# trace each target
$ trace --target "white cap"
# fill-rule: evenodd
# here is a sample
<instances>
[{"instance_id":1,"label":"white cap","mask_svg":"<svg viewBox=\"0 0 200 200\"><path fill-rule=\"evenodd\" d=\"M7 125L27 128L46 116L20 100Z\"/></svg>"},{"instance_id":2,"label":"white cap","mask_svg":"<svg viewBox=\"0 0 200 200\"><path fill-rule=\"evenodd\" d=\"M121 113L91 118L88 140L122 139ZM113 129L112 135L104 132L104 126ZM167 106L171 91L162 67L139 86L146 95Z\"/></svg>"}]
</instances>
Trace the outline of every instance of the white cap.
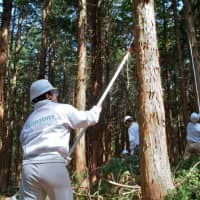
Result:
<instances>
[{"instance_id":1,"label":"white cap","mask_svg":"<svg viewBox=\"0 0 200 200\"><path fill-rule=\"evenodd\" d=\"M129 152L125 149L124 149L121 154L123 155L127 155L128 153Z\"/></svg>"},{"instance_id":2,"label":"white cap","mask_svg":"<svg viewBox=\"0 0 200 200\"><path fill-rule=\"evenodd\" d=\"M133 120L133 117L128 115L124 117L124 122L125 124L127 120Z\"/></svg>"},{"instance_id":3,"label":"white cap","mask_svg":"<svg viewBox=\"0 0 200 200\"><path fill-rule=\"evenodd\" d=\"M43 94L47 92L52 90L56 90L57 89L53 87L49 81L45 79L40 79L42 80L38 80L34 82L33 82L30 88L30 99L31 101L37 97L38 97Z\"/></svg>"},{"instance_id":4,"label":"white cap","mask_svg":"<svg viewBox=\"0 0 200 200\"><path fill-rule=\"evenodd\" d=\"M190 120L194 123L195 123L200 119L200 115L198 113L194 112L193 112L190 117Z\"/></svg>"}]
</instances>

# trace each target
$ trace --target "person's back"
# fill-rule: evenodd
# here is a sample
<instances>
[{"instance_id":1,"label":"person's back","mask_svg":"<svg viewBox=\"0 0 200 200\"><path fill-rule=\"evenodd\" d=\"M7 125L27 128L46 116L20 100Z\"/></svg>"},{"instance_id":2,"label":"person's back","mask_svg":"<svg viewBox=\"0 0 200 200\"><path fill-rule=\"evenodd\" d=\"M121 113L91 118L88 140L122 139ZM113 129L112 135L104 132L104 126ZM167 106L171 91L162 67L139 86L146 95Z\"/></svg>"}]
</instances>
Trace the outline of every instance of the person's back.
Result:
<instances>
[{"instance_id":1,"label":"person's back","mask_svg":"<svg viewBox=\"0 0 200 200\"><path fill-rule=\"evenodd\" d=\"M67 157L67 152L69 151L70 129L74 129L82 127L87 127L89 122L85 119L84 121L85 114L81 115L81 111L77 111L75 108L70 105L53 102L49 100L44 100L35 104L35 109L28 118L21 133L20 139L22 144L24 155L24 159L23 163L33 163L38 160L42 161L43 160L48 161L46 160L53 161L58 160L62 161L63 159Z\"/></svg>"},{"instance_id":2,"label":"person's back","mask_svg":"<svg viewBox=\"0 0 200 200\"><path fill-rule=\"evenodd\" d=\"M137 122L135 121L134 123L133 117L128 115L124 117L124 123L127 128L128 126L128 132L130 147L131 155L133 155L136 151L137 148L139 144L139 126Z\"/></svg>"},{"instance_id":3,"label":"person's back","mask_svg":"<svg viewBox=\"0 0 200 200\"><path fill-rule=\"evenodd\" d=\"M20 200L26 200L31 199L44 200L46 195L52 200L57 200L64 199L73 200L73 195L70 180L66 166L66 161L68 158L70 134L70 129L83 128L97 123L102 109L96 106L87 111L81 111L68 104L57 103L57 93L55 88L45 79L40 80L36 81L31 85L30 92L30 99L34 106L34 110L27 119L21 132L20 139L22 145L23 153L22 176L20 187Z\"/></svg>"},{"instance_id":4,"label":"person's back","mask_svg":"<svg viewBox=\"0 0 200 200\"><path fill-rule=\"evenodd\" d=\"M189 122L187 126L187 135L186 137L187 141L195 142L199 142L200 144L200 123L197 123Z\"/></svg>"},{"instance_id":5,"label":"person's back","mask_svg":"<svg viewBox=\"0 0 200 200\"><path fill-rule=\"evenodd\" d=\"M190 122L188 122L186 130L187 135L186 136L187 143L186 146L184 156L184 160L186 160L190 158L192 154L195 154L200 155L200 123L198 123L199 119L200 119L200 115L196 113L192 113L190 117Z\"/></svg>"},{"instance_id":6,"label":"person's back","mask_svg":"<svg viewBox=\"0 0 200 200\"><path fill-rule=\"evenodd\" d=\"M63 156L61 156L61 152L68 152L68 145L65 144L69 143L70 136L70 132L66 130L71 128L71 124L65 116L65 112L67 113L70 108L70 106L53 102L48 100L44 100L39 102L35 105L35 109L28 118L21 133L20 137L23 149L24 154L23 163L32 163L39 160L41 161L44 160L54 161L63 160Z\"/></svg>"},{"instance_id":7,"label":"person's back","mask_svg":"<svg viewBox=\"0 0 200 200\"><path fill-rule=\"evenodd\" d=\"M133 142L137 145L139 145L139 124L136 122L132 122L131 125L128 130L129 134L129 140L131 141L135 141Z\"/></svg>"}]
</instances>

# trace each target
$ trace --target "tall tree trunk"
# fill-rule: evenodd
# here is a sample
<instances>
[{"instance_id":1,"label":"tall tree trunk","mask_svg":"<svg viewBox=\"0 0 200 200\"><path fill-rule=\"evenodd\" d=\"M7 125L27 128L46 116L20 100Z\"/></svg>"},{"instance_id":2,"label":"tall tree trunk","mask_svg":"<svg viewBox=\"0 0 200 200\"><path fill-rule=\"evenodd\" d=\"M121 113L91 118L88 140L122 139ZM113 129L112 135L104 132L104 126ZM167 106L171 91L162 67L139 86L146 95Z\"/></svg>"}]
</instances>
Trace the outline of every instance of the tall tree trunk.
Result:
<instances>
[{"instance_id":1,"label":"tall tree trunk","mask_svg":"<svg viewBox=\"0 0 200 200\"><path fill-rule=\"evenodd\" d=\"M77 108L83 110L85 110L86 106L86 83L87 55L86 45L87 23L87 15L86 0L79 0L78 3L78 15L79 13L78 20L78 72L76 89L75 102ZM76 147L75 152L75 171L78 176L77 182L78 181L79 183L81 188L86 189L89 187L89 180L87 174L86 153L86 146L85 135L83 135ZM75 131L75 133L76 137L79 133L79 131Z\"/></svg>"},{"instance_id":2,"label":"tall tree trunk","mask_svg":"<svg viewBox=\"0 0 200 200\"><path fill-rule=\"evenodd\" d=\"M169 111L165 113L166 115L166 130L167 140L169 145L168 146L167 145L170 158L171 160L173 156L172 152L173 148L170 147L175 144L173 143L176 142L173 137L175 134L173 126L173 114L172 110L173 94L173 88L171 88L171 79L172 81L171 66L169 62L168 63L169 55L168 48L169 50L168 43L168 27L166 11L166 0L162 0L161 3L162 7L163 19L163 30L162 34L163 38L163 53L162 57L164 58L163 61L162 66L163 72L163 76L166 83L166 94L165 109Z\"/></svg>"},{"instance_id":3,"label":"tall tree trunk","mask_svg":"<svg viewBox=\"0 0 200 200\"><path fill-rule=\"evenodd\" d=\"M55 80L54 74L55 68L55 64L56 60L55 60L56 44L56 35L55 31L52 31L51 35L51 39L49 49L49 65L48 63L49 67L49 79L52 84L55 85L55 81L54 78Z\"/></svg>"},{"instance_id":4,"label":"tall tree trunk","mask_svg":"<svg viewBox=\"0 0 200 200\"><path fill-rule=\"evenodd\" d=\"M177 5L176 0L173 0L172 3L174 15L175 31L176 41L176 45L178 57L178 63L179 77L178 82L179 80L180 96L180 103L182 106L182 112L183 114L179 116L184 118L180 120L184 122L184 126L185 128L187 125L189 113L188 115L187 95L186 94L186 83L185 79L186 79L184 71L184 67L182 50L181 45L181 36L180 32L179 19L177 11ZM176 153L178 154L183 154L185 137L185 131L182 131L180 128L179 137L179 141L177 141L180 145L179 144L179 149L180 151ZM182 127L183 125L181 124L177 127ZM174 155L174 159L176 156L178 155Z\"/></svg>"},{"instance_id":5,"label":"tall tree trunk","mask_svg":"<svg viewBox=\"0 0 200 200\"><path fill-rule=\"evenodd\" d=\"M159 59L159 54L157 45L156 28L155 21L154 4L154 0L136 0L135 3L135 38L136 50L137 68L139 84L139 112L138 119L140 128L141 160L140 158L141 174L142 199L155 200L164 199L169 189L173 189L174 186L172 181L166 142L165 119L165 115L161 82Z\"/></svg>"},{"instance_id":6,"label":"tall tree trunk","mask_svg":"<svg viewBox=\"0 0 200 200\"><path fill-rule=\"evenodd\" d=\"M93 105L97 103L102 87L102 68L101 57L100 32L100 21L101 17L100 13L101 1L97 0L92 0L92 9L90 10L91 14L92 37L92 56L91 73L92 89L91 93L92 93L89 100L90 101L90 105ZM90 183L93 185L96 181L98 177L98 168L100 164L101 162L102 164L103 147L102 142L102 130L101 119L100 122L95 126L90 128L89 133L89 142L90 146L89 153L88 152L90 161L91 159L90 172Z\"/></svg>"},{"instance_id":7,"label":"tall tree trunk","mask_svg":"<svg viewBox=\"0 0 200 200\"><path fill-rule=\"evenodd\" d=\"M108 93L108 97L105 103L105 107L106 109L105 114L105 118L104 125L105 123L104 132L104 140L105 158L105 162L111 159L112 152L111 145L111 109L110 96ZM104 20L104 32L103 30L104 36L104 41L103 45L104 45L102 49L104 49L103 54L105 55L102 57L106 58L104 59L105 73L105 81L106 87L109 83L110 79L110 65L109 58L110 54L109 47L110 49L109 42L109 35L110 25L110 21L108 18L108 16L109 18L108 13ZM107 9L105 3L104 2L104 7L105 11Z\"/></svg>"},{"instance_id":8,"label":"tall tree trunk","mask_svg":"<svg viewBox=\"0 0 200 200\"><path fill-rule=\"evenodd\" d=\"M176 45L178 57L178 61L179 77L179 84L181 96L181 102L183 113L183 119L184 125L186 128L187 124L188 114L187 103L186 88L185 77L184 70L184 66L182 52L181 48L180 31L179 20L177 11L177 7L176 0L173 0L172 5L173 5L174 19L175 27Z\"/></svg>"},{"instance_id":9,"label":"tall tree trunk","mask_svg":"<svg viewBox=\"0 0 200 200\"><path fill-rule=\"evenodd\" d=\"M41 39L40 56L40 67L39 72L38 79L41 79L45 77L46 63L47 44L47 36L48 18L49 13L51 4L51 0L43 0L42 18L42 35Z\"/></svg>"},{"instance_id":10,"label":"tall tree trunk","mask_svg":"<svg viewBox=\"0 0 200 200\"><path fill-rule=\"evenodd\" d=\"M20 141L19 137L20 133L19 124L14 122L18 122L17 109L17 101L16 103L17 98L12 98L13 96L16 97L18 96L17 91L17 81L19 69L19 65L20 53L22 48L21 41L22 28L23 18L23 11L22 7L19 7L18 25L15 49L14 60L14 68L11 80L11 92L8 97L10 97L9 100L10 107L9 111L10 115L9 117L10 119L10 123L8 131L11 136L12 147L14 144L15 150L14 154L11 150L9 157L12 159L11 165L12 163L12 174L15 175L15 178L12 177L12 180L15 180L17 185L19 186L19 180L17 180L19 177L20 172L15 170L19 167L20 157L20 153L19 155L20 149ZM18 105L18 107L23 105L23 103L22 103ZM13 21L16 20L14 17ZM9 178L11 179L10 175Z\"/></svg>"},{"instance_id":11,"label":"tall tree trunk","mask_svg":"<svg viewBox=\"0 0 200 200\"><path fill-rule=\"evenodd\" d=\"M7 164L10 162L3 159L4 152L8 150L4 147L7 147L9 139L9 137L4 131L4 115L5 95L5 89L4 85L5 79L6 69L8 58L8 49L9 31L9 27L11 16L12 5L12 1L10 0L4 0L3 3L3 10L1 26L0 35L0 183L1 187L0 188L1 192L5 192L7 188L8 180L8 171Z\"/></svg>"},{"instance_id":12,"label":"tall tree trunk","mask_svg":"<svg viewBox=\"0 0 200 200\"><path fill-rule=\"evenodd\" d=\"M197 82L198 92L200 95L200 59L198 51L198 46L196 38L195 29L193 21L191 6L189 1L187 0L183 0L184 4L184 14L186 25L187 32L188 36L189 42L191 45L194 62L196 73ZM199 101L200 101L200 97L198 96ZM198 109L200 109L199 107Z\"/></svg>"}]
</instances>

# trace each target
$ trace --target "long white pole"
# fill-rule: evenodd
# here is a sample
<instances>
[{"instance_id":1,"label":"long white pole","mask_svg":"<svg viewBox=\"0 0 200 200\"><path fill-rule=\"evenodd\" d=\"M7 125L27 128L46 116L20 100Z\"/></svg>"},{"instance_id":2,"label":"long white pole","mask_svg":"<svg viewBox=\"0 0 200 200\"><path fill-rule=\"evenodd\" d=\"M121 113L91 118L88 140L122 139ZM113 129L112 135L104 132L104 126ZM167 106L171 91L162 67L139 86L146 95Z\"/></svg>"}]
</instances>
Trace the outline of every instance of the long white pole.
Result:
<instances>
[{"instance_id":1,"label":"long white pole","mask_svg":"<svg viewBox=\"0 0 200 200\"><path fill-rule=\"evenodd\" d=\"M124 65L126 61L127 61L130 54L129 50L124 57L115 73L108 85L103 94L99 100L97 104L97 106L100 106L103 102L105 98L110 90L113 84L118 76Z\"/></svg>"},{"instance_id":2,"label":"long white pole","mask_svg":"<svg viewBox=\"0 0 200 200\"><path fill-rule=\"evenodd\" d=\"M117 69L114 75L108 85L103 94L99 100L97 104L97 106L101 106L101 105L106 97L112 86L119 74L128 58L130 54L129 50L124 57L123 58L123 59ZM76 146L80 139L84 134L86 130L86 128L82 128L81 130L80 128L80 132L79 134L76 138L75 141L72 146L71 149L70 149L68 154L69 158L70 158Z\"/></svg>"},{"instance_id":3,"label":"long white pole","mask_svg":"<svg viewBox=\"0 0 200 200\"><path fill-rule=\"evenodd\" d=\"M192 65L194 75L195 85L195 86L197 98L198 108L200 114L200 106L199 93L198 89L197 78L195 66L194 61L192 48L191 43L189 36L188 35L189 45L190 50Z\"/></svg>"}]
</instances>

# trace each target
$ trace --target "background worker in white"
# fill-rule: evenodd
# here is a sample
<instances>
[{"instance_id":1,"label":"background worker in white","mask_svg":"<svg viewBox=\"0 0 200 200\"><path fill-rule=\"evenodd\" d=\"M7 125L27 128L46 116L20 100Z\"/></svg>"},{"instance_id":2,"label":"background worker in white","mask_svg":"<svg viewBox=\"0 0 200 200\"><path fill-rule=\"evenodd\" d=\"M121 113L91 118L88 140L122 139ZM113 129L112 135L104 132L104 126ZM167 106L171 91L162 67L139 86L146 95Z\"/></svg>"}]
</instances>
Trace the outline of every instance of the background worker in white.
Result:
<instances>
[{"instance_id":1,"label":"background worker in white","mask_svg":"<svg viewBox=\"0 0 200 200\"><path fill-rule=\"evenodd\" d=\"M139 126L137 122L135 122L132 116L127 115L127 116L124 117L124 123L127 128L128 126L128 132L130 147L131 155L135 155L133 154L136 153L136 150L139 144Z\"/></svg>"},{"instance_id":2,"label":"background worker in white","mask_svg":"<svg viewBox=\"0 0 200 200\"><path fill-rule=\"evenodd\" d=\"M53 87L49 81L44 79L33 82L30 88L30 98L34 105L34 110L27 119L21 132L20 138L23 150L23 155L22 176L20 190L20 200L44 200L47 194L50 200L73 200L73 195L69 176L65 165L69 149L70 129L83 128L97 123L102 108L95 106L90 111L80 111L70 105L66 104L57 103L57 89Z\"/></svg>"},{"instance_id":3,"label":"background worker in white","mask_svg":"<svg viewBox=\"0 0 200 200\"><path fill-rule=\"evenodd\" d=\"M184 155L184 160L185 160L189 159L192 154L195 154L200 156L200 123L198 122L200 118L200 115L197 113L193 112L190 117L190 122L188 122L186 131L187 133L186 138L187 142Z\"/></svg>"}]
</instances>

